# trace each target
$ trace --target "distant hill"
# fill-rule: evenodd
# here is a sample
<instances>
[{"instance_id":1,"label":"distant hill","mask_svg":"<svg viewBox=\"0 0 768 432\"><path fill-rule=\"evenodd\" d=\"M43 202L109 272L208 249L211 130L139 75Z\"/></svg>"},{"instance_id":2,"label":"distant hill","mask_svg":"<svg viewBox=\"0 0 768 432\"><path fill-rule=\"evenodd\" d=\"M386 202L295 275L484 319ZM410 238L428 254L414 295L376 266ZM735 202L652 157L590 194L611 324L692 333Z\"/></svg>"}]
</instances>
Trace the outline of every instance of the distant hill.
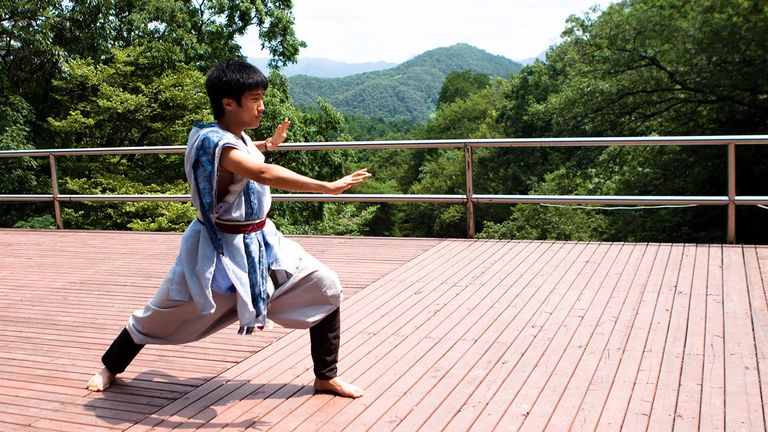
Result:
<instances>
[{"instance_id":1,"label":"distant hill","mask_svg":"<svg viewBox=\"0 0 768 432\"><path fill-rule=\"evenodd\" d=\"M537 60L544 62L546 61L546 56L549 51L550 50L546 50L542 52L536 57L528 58L523 60L519 60L518 62L523 65L528 65L532 64Z\"/></svg>"},{"instance_id":2,"label":"distant hill","mask_svg":"<svg viewBox=\"0 0 768 432\"><path fill-rule=\"evenodd\" d=\"M397 66L395 63L379 62L349 63L317 58L301 58L294 64L288 65L281 70L282 74L288 77L299 75L304 75L323 78L337 78L362 73L387 69ZM268 59L248 57L248 61L253 64L266 73L268 68L267 67Z\"/></svg>"},{"instance_id":3,"label":"distant hill","mask_svg":"<svg viewBox=\"0 0 768 432\"><path fill-rule=\"evenodd\" d=\"M354 114L387 119L396 119L403 118L418 122L426 121L436 106L440 89L446 76L453 71L469 70L495 76L504 77L517 72L522 68L520 64L501 56L491 54L485 51L466 44L458 44L453 46L430 50L390 69L363 73L340 78L321 78L299 75L289 77L290 89L293 103L299 105L314 105L318 98L323 98L345 114Z\"/></svg>"}]
</instances>

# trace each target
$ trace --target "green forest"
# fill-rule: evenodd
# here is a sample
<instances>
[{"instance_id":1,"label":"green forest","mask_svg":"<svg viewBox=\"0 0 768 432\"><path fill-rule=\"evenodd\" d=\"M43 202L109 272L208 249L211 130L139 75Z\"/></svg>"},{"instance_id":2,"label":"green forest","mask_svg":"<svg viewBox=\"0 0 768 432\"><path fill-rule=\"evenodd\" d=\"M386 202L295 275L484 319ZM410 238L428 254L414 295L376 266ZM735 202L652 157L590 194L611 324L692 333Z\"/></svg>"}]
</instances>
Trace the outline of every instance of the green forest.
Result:
<instances>
[{"instance_id":1,"label":"green forest","mask_svg":"<svg viewBox=\"0 0 768 432\"><path fill-rule=\"evenodd\" d=\"M212 120L203 84L208 68L225 59L244 58L236 39L254 27L272 56L266 118L252 136L263 139L284 116L292 119L289 142L434 139L737 135L768 134L768 4L761 0L626 0L570 18L563 24L562 41L548 50L545 60L504 73L465 67L467 58L448 69L439 49L419 59L420 71L441 69L439 82L423 73L406 87L388 87L351 78L316 101L292 93L293 82L280 74L280 68L295 61L306 44L295 36L291 0L230 0L7 0L0 6L0 150L49 149L183 145L192 122ZM726 195L727 150L722 146L631 146L554 148L478 148L474 154L474 191L478 194L641 195ZM532 205L483 204L476 207L477 234L480 238L664 242L725 242L726 207L693 207L619 210ZM280 151L269 154L267 160L327 181L359 167L367 167L375 176L351 193L464 194L464 152L459 149L393 149L389 150ZM466 206L445 204L297 203L275 202L270 215L281 230L290 234L466 237ZM57 158L61 194L186 194L181 154L63 157ZM196 214L190 204L177 202L93 203L63 203L64 226L81 229L181 231ZM0 158L0 194L51 194L50 173L47 158ZM768 146L743 146L737 146L737 195L766 196ZM51 203L0 203L0 227L54 228ZM768 210L755 206L737 207L737 242L768 244ZM409 99L421 106L404 114L392 110L392 105L409 105ZM433 95L426 112L422 98L426 93Z\"/></svg>"},{"instance_id":2,"label":"green forest","mask_svg":"<svg viewBox=\"0 0 768 432\"><path fill-rule=\"evenodd\" d=\"M304 75L292 76L289 80L291 99L295 105L313 106L319 97L330 103L346 116L357 115L368 117L388 119L405 119L412 123L427 121L435 110L441 88L448 74L460 71L469 71L495 77L505 77L521 70L521 65L503 57L494 55L466 44L457 44L450 47L437 48L421 54L393 68L379 71L357 74L340 78L317 78Z\"/></svg>"}]
</instances>

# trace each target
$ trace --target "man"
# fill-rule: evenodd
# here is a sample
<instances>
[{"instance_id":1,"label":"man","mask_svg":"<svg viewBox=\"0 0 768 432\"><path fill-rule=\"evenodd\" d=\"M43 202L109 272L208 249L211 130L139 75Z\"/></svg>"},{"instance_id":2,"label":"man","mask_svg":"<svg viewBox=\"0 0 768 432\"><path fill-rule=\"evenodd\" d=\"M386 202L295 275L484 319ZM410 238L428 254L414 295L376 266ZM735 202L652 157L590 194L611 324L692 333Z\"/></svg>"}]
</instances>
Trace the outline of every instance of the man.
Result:
<instances>
[{"instance_id":1,"label":"man","mask_svg":"<svg viewBox=\"0 0 768 432\"><path fill-rule=\"evenodd\" d=\"M88 389L103 392L122 373L145 344L177 344L196 341L239 320L241 334L251 334L255 328L263 328L267 318L287 328L309 328L315 377L314 390L354 398L364 395L362 389L339 378L336 365L339 351L341 286L336 274L306 252L296 243L283 237L267 217L271 202L270 187L301 192L340 193L372 176L364 168L333 182L326 182L303 176L281 166L265 163L264 152L272 150L285 140L290 121L285 119L272 136L263 142L253 143L243 130L259 126L264 109L264 94L268 86L267 78L255 67L243 61L230 61L212 68L206 79L206 88L216 123L195 126L190 133L185 158L185 171L192 188L192 203L198 210L198 216L185 231L177 260L152 300L131 315L126 326L102 357L104 368L90 379Z\"/></svg>"}]
</instances>

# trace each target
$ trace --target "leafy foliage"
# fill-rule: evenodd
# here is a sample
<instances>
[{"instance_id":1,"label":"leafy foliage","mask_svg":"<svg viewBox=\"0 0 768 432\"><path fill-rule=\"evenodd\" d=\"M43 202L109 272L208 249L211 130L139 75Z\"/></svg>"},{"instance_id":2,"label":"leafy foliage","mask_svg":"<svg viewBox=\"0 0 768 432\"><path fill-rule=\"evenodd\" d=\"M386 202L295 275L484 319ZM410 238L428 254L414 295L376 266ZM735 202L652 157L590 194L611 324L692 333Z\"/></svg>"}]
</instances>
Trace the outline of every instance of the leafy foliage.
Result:
<instances>
[{"instance_id":1,"label":"leafy foliage","mask_svg":"<svg viewBox=\"0 0 768 432\"><path fill-rule=\"evenodd\" d=\"M764 133L768 130L767 87L765 54L768 44L762 36L768 25L768 12L763 1L680 1L638 0L618 2L602 13L570 18L563 42L548 53L546 63L537 62L513 76L498 118L508 135L533 137L744 134ZM564 164L538 181L530 193L642 194L723 195L725 182L725 151L721 148L636 148L563 150L549 153ZM592 239L723 241L724 235L723 209L638 210L631 212L589 213L595 223L586 223L581 210L518 206L505 226L496 225L485 235L548 238L555 232L563 238L580 238L582 232ZM739 148L739 192L753 190L768 166L768 159L761 149ZM739 225L742 241L765 242L764 218ZM559 232L544 226L569 228Z\"/></svg>"},{"instance_id":2,"label":"leafy foliage","mask_svg":"<svg viewBox=\"0 0 768 432\"><path fill-rule=\"evenodd\" d=\"M63 208L63 217L64 225L71 228L92 229L108 229L112 230L125 229L160 231L182 231L196 215L196 211L189 203L171 202L151 202L143 201L126 203L110 202L90 202L70 204ZM62 180L62 189L74 194L98 194L102 195L117 194L189 194L189 187L184 181L177 181L173 184L147 185L131 181L118 174L103 174L95 178L77 179L66 177Z\"/></svg>"},{"instance_id":3,"label":"leafy foliage","mask_svg":"<svg viewBox=\"0 0 768 432\"><path fill-rule=\"evenodd\" d=\"M334 79L271 74L266 116L252 137L263 140L285 116L292 120L288 141L318 141L543 137L768 134L768 5L759 0L625 0L568 20L561 43L549 50L546 60L523 67L464 44L433 50L391 69ZM263 43L274 52L273 67L292 61L303 43L293 35L289 1L74 0L69 2L15 0L0 4L0 104L0 148L164 145L185 143L189 122L209 116L202 84L205 70L220 59L241 56L234 38L250 25L259 25ZM722 147L634 146L610 147L476 149L474 153L474 191L479 194L700 195L725 195L726 153ZM645 209L616 211L531 205L476 205L481 238L723 242L726 212L720 207ZM272 152L268 160L328 181L354 168L368 167L375 177L353 190L362 193L464 194L464 153L459 149L396 149L379 151ZM465 235L466 213L464 205L285 203L274 204L272 216L285 232L446 237ZM184 188L180 155L59 159L62 193L167 193ZM192 215L187 205L87 203L64 206L67 226L125 229L180 229ZM30 159L0 161L6 176L0 179L2 193L49 193L47 164ZM738 146L738 195L765 195L764 173L768 171L768 148ZM768 213L754 207L738 207L739 242L768 243ZM0 225L51 226L50 209L34 205L3 205Z\"/></svg>"},{"instance_id":4,"label":"leafy foliage","mask_svg":"<svg viewBox=\"0 0 768 432\"><path fill-rule=\"evenodd\" d=\"M438 106L453 102L459 99L465 98L472 93L485 88L489 85L491 77L486 74L469 71L452 71L446 77L440 90L438 101Z\"/></svg>"},{"instance_id":5,"label":"leafy foliage","mask_svg":"<svg viewBox=\"0 0 768 432\"><path fill-rule=\"evenodd\" d=\"M446 93L462 95L440 104L433 118L412 136L425 139L450 138L690 135L765 133L768 128L766 101L768 92L765 31L768 20L765 4L756 1L700 2L639 0L618 2L601 14L597 9L583 17L570 17L563 42L549 51L546 62L536 62L488 90L455 73L442 86ZM723 147L647 147L536 149L480 149L475 152L475 193L491 194L690 195L725 195L726 155ZM646 209L624 211L594 210L533 205L503 206L482 206L478 227L486 238L517 238L653 241L724 241L724 209L719 207ZM386 153L391 159L371 157L373 167L391 177L395 190L414 193L463 193L463 159L459 151L405 150ZM399 235L461 236L464 224L462 206L408 204L394 209L388 221ZM737 169L739 173L737 194L765 195L761 174L768 170L766 149L743 146L738 149ZM766 243L766 216L739 207L739 240Z\"/></svg>"},{"instance_id":6,"label":"leafy foliage","mask_svg":"<svg viewBox=\"0 0 768 432\"><path fill-rule=\"evenodd\" d=\"M251 27L257 27L262 43L273 55L270 65L276 69L296 59L303 44L293 32L292 2L283 0L237 0L122 0L24 1L14 0L0 6L0 58L3 68L0 72L0 146L4 149L32 148L31 142L42 148L107 147L184 145L192 122L212 120L204 87L205 73L215 62L243 56L235 39ZM183 177L183 157L178 155L154 155L58 158L61 192L76 194L155 194L188 193ZM92 202L64 205L64 220L67 227L111 229L182 230L195 215L189 204L153 202L123 203ZM301 141L345 140L342 116L328 104L320 103L317 108L300 111L289 104L287 80L274 72L267 97L268 113L255 137L265 138L284 117L292 118L290 139ZM311 176L334 180L342 175L351 156L343 152L278 152L270 159ZM4 165L9 175L0 180L1 192L30 193L50 182L32 159L20 159ZM5 205L0 222L9 226L22 219L27 226L46 226L48 219L39 219L40 206ZM334 218L357 213L354 206L342 205L327 209L319 203L312 208L313 216ZM281 216L290 225L304 220L299 214ZM330 225L319 220L318 229L330 229Z\"/></svg>"},{"instance_id":7,"label":"leafy foliage","mask_svg":"<svg viewBox=\"0 0 768 432\"><path fill-rule=\"evenodd\" d=\"M298 219L292 215L301 214L301 207L294 204L298 203L276 203L277 211L273 212L272 218L281 231L287 234L302 235L362 235L367 234L367 226L378 210L378 206L372 206L359 210L356 205L341 203L327 203L321 207L321 217L316 217L304 219Z\"/></svg>"},{"instance_id":8,"label":"leafy foliage","mask_svg":"<svg viewBox=\"0 0 768 432\"><path fill-rule=\"evenodd\" d=\"M406 139L412 135L416 129L417 125L407 119L400 119L390 120L379 117L371 117L359 115L345 115L345 127L348 135L357 141L390 140Z\"/></svg>"}]
</instances>

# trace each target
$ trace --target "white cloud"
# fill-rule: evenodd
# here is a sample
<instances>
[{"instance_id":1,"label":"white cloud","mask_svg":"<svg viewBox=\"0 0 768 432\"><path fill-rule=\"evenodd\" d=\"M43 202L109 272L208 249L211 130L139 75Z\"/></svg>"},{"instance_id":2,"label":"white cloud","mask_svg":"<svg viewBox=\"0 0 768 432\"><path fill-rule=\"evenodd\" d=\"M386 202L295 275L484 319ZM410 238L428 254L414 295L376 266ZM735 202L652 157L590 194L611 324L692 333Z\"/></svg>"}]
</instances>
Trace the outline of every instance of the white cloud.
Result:
<instances>
[{"instance_id":1,"label":"white cloud","mask_svg":"<svg viewBox=\"0 0 768 432\"><path fill-rule=\"evenodd\" d=\"M390 0L386 2L358 0L330 0L326 1L294 0L295 32L309 46L300 52L302 58L316 57L348 62L385 61L399 63L427 50L462 42L511 59L520 60L536 56L559 40L560 33L564 30L566 18L573 14L582 15L592 6L596 5L604 9L610 4L611 0L485 0L481 1L435 0ZM260 51L260 43L253 33L241 39L244 54L254 57L267 57L266 53Z\"/></svg>"}]
</instances>

